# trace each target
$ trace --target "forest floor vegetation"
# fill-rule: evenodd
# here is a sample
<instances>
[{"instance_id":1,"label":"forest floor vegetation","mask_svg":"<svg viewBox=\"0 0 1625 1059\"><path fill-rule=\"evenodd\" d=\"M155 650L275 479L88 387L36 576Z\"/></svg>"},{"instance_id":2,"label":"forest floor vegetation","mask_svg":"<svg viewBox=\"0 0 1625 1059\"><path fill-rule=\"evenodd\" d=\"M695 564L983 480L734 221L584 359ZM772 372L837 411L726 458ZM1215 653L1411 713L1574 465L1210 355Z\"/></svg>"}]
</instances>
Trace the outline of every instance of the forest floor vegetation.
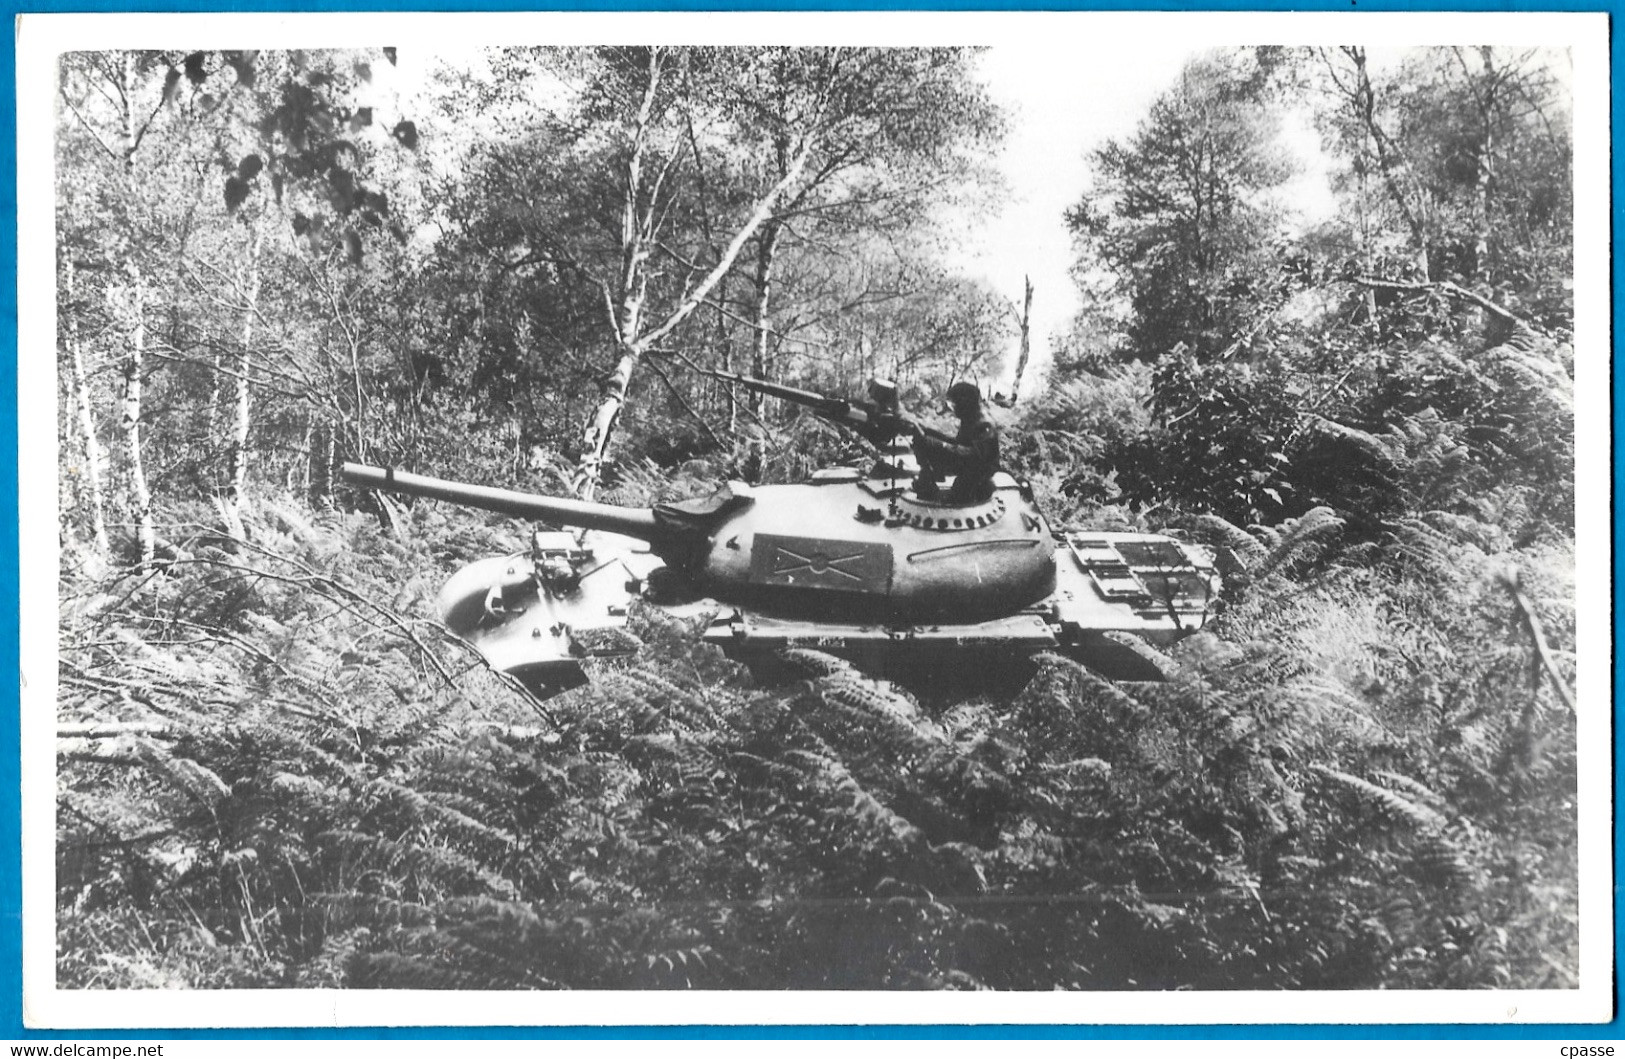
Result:
<instances>
[{"instance_id":1,"label":"forest floor vegetation","mask_svg":"<svg viewBox=\"0 0 1625 1059\"><path fill-rule=\"evenodd\" d=\"M246 540L199 532L148 573L63 574L56 911L62 987L759 988L1197 989L1571 987L1577 964L1574 712L1552 689L1571 675L1572 552L1553 540L1490 554L1447 527L1426 539L1454 549L1448 566L1419 562L1399 539L1353 563L1339 557L1340 520L1320 512L1266 532L1209 526L1235 586L1219 619L1163 656L1165 684L1114 684L1053 656L1019 695L922 706L909 692L814 651L789 656L801 679L768 687L653 609L634 614L626 658L593 666L587 686L543 702L487 668L431 617L437 581L463 561L513 548L509 524L423 503L390 536L367 514L320 513L286 497L253 505ZM1549 673L1528 633L1533 621L1560 671Z\"/></svg>"}]
</instances>

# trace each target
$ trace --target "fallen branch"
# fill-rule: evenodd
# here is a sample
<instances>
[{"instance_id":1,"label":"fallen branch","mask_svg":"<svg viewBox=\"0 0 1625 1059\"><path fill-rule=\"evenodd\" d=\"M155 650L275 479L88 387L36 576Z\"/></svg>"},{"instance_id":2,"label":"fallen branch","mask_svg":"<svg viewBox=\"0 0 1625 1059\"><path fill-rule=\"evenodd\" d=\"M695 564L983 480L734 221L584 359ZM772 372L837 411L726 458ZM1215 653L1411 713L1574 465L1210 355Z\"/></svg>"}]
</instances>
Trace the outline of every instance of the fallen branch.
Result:
<instances>
[{"instance_id":1,"label":"fallen branch","mask_svg":"<svg viewBox=\"0 0 1625 1059\"><path fill-rule=\"evenodd\" d=\"M509 724L495 721L473 721L471 727L487 731L500 737L519 740L539 739L545 742L556 742L559 738L558 730L549 731L533 726Z\"/></svg>"},{"instance_id":2,"label":"fallen branch","mask_svg":"<svg viewBox=\"0 0 1625 1059\"><path fill-rule=\"evenodd\" d=\"M563 730L556 718L539 697L515 675L495 667L479 648L442 623L431 623L447 642L462 649L473 656L477 663L512 692L523 700L559 734Z\"/></svg>"},{"instance_id":3,"label":"fallen branch","mask_svg":"<svg viewBox=\"0 0 1625 1059\"><path fill-rule=\"evenodd\" d=\"M400 617L390 609L367 598L353 589L289 556L279 554L241 538L232 538L232 542L244 551L249 551L283 563L293 568L297 574L283 574L218 558L205 557L177 560L173 565L194 565L224 569L245 577L259 578L313 591L377 628L389 628L418 648L421 657L436 670L446 684L455 682L452 674ZM370 620L360 613L364 609L370 611L377 620Z\"/></svg>"},{"instance_id":4,"label":"fallen branch","mask_svg":"<svg viewBox=\"0 0 1625 1059\"><path fill-rule=\"evenodd\" d=\"M367 607L381 619L367 621L375 628L389 628L397 635L412 643L422 658L435 669L446 686L456 686L457 680L445 663L430 649L409 625L392 611L352 588L294 558L241 539L239 545L260 555L286 564L300 573L298 577L274 574L257 568L210 560L218 566L308 588L365 621L357 607ZM440 622L416 617L411 623L425 626L441 634L444 639L471 652L482 665L529 704L535 712L557 728L557 722L538 697L511 674L495 669L477 648Z\"/></svg>"},{"instance_id":5,"label":"fallen branch","mask_svg":"<svg viewBox=\"0 0 1625 1059\"><path fill-rule=\"evenodd\" d=\"M1521 620L1532 641L1538 661L1554 690L1571 711L1577 713L1576 702L1565 681L1558 672L1541 624L1532 604L1522 590L1521 582L1515 570L1503 575L1503 582L1510 593Z\"/></svg>"},{"instance_id":6,"label":"fallen branch","mask_svg":"<svg viewBox=\"0 0 1625 1059\"><path fill-rule=\"evenodd\" d=\"M58 755L69 761L124 767L149 767L148 762L137 756L128 754L118 755L102 753L91 750L87 744L77 742L58 746Z\"/></svg>"},{"instance_id":7,"label":"fallen branch","mask_svg":"<svg viewBox=\"0 0 1625 1059\"><path fill-rule=\"evenodd\" d=\"M1498 318L1510 324L1519 325L1538 331L1534 326L1508 309L1485 297L1449 281L1399 281L1357 276L1351 279L1354 284L1371 289L1418 293L1436 292L1467 301L1479 306Z\"/></svg>"},{"instance_id":8,"label":"fallen branch","mask_svg":"<svg viewBox=\"0 0 1625 1059\"><path fill-rule=\"evenodd\" d=\"M154 736L165 736L173 733L174 725L160 721L133 721L122 722L58 723L56 731L57 738L73 738L89 740L102 739L134 734Z\"/></svg>"},{"instance_id":9,"label":"fallen branch","mask_svg":"<svg viewBox=\"0 0 1625 1059\"><path fill-rule=\"evenodd\" d=\"M701 428L719 451L727 451L728 447L710 425L691 404L654 360L650 359L646 361L650 369L663 384L684 410Z\"/></svg>"}]
</instances>

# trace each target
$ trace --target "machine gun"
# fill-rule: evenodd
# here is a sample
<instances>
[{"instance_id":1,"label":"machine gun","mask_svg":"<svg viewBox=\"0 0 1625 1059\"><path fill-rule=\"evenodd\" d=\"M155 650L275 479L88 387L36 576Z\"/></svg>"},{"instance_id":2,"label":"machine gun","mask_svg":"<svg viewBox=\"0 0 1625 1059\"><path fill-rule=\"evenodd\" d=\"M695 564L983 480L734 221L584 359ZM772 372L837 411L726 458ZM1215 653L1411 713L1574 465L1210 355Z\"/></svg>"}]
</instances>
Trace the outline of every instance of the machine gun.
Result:
<instances>
[{"instance_id":1,"label":"machine gun","mask_svg":"<svg viewBox=\"0 0 1625 1059\"><path fill-rule=\"evenodd\" d=\"M807 407L821 417L851 430L880 448L885 448L894 438L908 431L910 421L894 408L889 409L877 403L837 398L761 379L718 370L709 370L705 373L719 379L741 385L750 390ZM888 393L895 406L895 387L889 383L875 383L870 385L872 393Z\"/></svg>"}]
</instances>

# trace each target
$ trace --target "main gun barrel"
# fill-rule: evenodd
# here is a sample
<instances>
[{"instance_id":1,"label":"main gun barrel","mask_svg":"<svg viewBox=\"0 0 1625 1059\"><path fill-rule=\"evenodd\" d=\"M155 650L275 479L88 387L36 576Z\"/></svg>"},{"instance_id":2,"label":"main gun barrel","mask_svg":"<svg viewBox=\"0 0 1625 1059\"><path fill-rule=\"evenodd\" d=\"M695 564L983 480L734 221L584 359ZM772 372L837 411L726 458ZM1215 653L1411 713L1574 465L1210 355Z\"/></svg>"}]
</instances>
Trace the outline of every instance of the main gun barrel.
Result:
<instances>
[{"instance_id":1,"label":"main gun barrel","mask_svg":"<svg viewBox=\"0 0 1625 1059\"><path fill-rule=\"evenodd\" d=\"M397 470L344 462L339 473L346 482L366 488L436 499L516 517L617 533L650 541L663 540L673 536L672 528L658 522L651 508L625 508L593 502L553 497L450 481Z\"/></svg>"}]
</instances>

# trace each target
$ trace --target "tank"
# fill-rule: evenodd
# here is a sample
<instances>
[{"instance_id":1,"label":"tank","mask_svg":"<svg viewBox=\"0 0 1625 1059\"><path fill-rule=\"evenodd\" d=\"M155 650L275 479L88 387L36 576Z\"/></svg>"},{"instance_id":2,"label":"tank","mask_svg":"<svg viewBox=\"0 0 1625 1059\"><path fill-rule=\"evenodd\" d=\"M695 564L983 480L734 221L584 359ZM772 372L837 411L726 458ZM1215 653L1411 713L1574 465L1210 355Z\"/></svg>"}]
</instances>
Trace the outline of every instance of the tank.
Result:
<instances>
[{"instance_id":1,"label":"tank","mask_svg":"<svg viewBox=\"0 0 1625 1059\"><path fill-rule=\"evenodd\" d=\"M1018 664L1043 651L1061 652L1113 679L1159 679L1160 673L1135 640L1164 646L1203 627L1220 588L1209 554L1197 546L1164 535L1052 528L1027 486L1001 471L987 500L959 505L922 498L912 489L918 469L905 444L886 437L886 411L791 390L824 416L875 440L881 453L871 466L826 468L800 484L726 484L706 498L639 508L544 496L347 463L340 475L355 486L470 506L537 523L528 551L474 562L451 577L439 596L440 618L495 665L545 693L580 681L583 659L628 651L628 637L615 635L638 600L704 626L703 639L748 663L769 664L787 648L810 647L850 659L876 675L934 674L948 681Z\"/></svg>"}]
</instances>

